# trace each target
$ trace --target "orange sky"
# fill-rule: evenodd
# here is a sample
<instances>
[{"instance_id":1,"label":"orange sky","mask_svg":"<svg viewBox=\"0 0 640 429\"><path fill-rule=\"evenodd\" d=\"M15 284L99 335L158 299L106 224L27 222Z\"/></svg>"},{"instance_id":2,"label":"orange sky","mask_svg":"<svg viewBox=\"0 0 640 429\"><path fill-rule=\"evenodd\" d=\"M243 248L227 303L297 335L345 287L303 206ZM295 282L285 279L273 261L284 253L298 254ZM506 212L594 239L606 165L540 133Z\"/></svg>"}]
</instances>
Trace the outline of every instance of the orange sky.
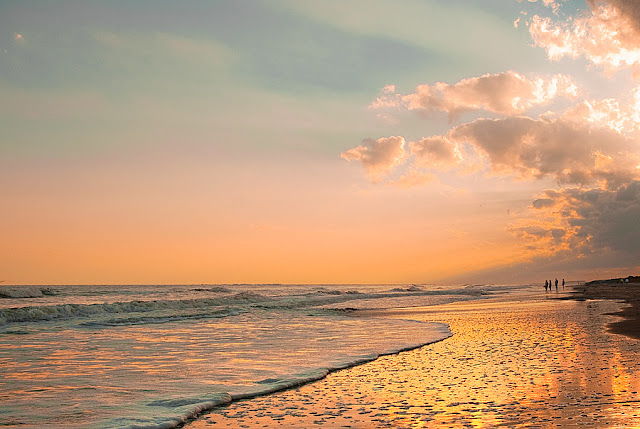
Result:
<instances>
[{"instance_id":1,"label":"orange sky","mask_svg":"<svg viewBox=\"0 0 640 429\"><path fill-rule=\"evenodd\" d=\"M124 5L6 3L0 7L0 279L9 284L121 283L342 283L525 282L560 276L578 280L607 275L626 275L637 269L640 250L639 112L640 17L630 1L609 0L595 6L570 2L464 2L465 8L444 1L352 2L326 1L323 6L282 0L271 2L204 4L188 1L178 13L172 5L158 5L151 16L143 3Z\"/></svg>"}]
</instances>

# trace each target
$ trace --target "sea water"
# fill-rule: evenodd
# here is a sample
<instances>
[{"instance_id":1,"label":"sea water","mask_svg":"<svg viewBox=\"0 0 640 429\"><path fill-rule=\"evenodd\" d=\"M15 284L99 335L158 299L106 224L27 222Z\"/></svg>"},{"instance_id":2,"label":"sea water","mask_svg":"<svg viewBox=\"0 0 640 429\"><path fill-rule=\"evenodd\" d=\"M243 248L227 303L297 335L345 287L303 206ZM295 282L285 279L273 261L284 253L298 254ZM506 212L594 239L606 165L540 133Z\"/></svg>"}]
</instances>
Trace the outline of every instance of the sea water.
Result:
<instances>
[{"instance_id":1,"label":"sea water","mask_svg":"<svg viewBox=\"0 0 640 429\"><path fill-rule=\"evenodd\" d=\"M177 426L206 409L235 400L269 393L321 378L329 372L371 360L377 357L441 340L452 335L445 324L370 317L353 317L354 309L403 307L432 305L487 297L500 288L477 285L460 287L400 285L170 285L119 286L0 286L0 426L34 427L169 428Z\"/></svg>"}]
</instances>

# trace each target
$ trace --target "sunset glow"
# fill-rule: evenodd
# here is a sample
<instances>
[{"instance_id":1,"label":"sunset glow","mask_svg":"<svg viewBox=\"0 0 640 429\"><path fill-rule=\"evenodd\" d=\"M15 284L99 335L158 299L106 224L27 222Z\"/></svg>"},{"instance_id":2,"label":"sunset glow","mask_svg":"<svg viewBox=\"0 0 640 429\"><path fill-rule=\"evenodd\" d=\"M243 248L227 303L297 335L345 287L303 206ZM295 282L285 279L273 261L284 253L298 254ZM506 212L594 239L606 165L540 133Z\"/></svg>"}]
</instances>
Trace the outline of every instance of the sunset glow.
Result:
<instances>
[{"instance_id":1,"label":"sunset glow","mask_svg":"<svg viewBox=\"0 0 640 429\"><path fill-rule=\"evenodd\" d=\"M598 272L625 274L640 267L640 215L640 14L632 0L506 1L499 5L468 1L327 1L320 3L279 0L242 3L188 1L180 5L134 2L130 4L5 2L0 8L0 281L7 284L286 283L431 283L537 281L560 269L568 279L586 279Z\"/></svg>"}]
</instances>

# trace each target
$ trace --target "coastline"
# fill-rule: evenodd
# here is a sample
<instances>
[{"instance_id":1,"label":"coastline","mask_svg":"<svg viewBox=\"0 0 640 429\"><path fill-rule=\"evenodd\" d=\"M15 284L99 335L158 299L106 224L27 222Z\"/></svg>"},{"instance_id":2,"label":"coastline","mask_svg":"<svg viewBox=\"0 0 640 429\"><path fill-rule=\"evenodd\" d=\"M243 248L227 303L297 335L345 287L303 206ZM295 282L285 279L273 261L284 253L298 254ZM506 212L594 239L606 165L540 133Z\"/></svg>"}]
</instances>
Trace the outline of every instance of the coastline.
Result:
<instances>
[{"instance_id":1,"label":"coastline","mask_svg":"<svg viewBox=\"0 0 640 429\"><path fill-rule=\"evenodd\" d=\"M612 280L594 281L578 286L574 286L573 299L581 300L595 300L600 299L622 301L628 304L619 311L606 314L621 317L622 320L609 323L608 328L610 332L631 337L629 338L640 339L640 283L625 283L619 279Z\"/></svg>"},{"instance_id":2,"label":"coastline","mask_svg":"<svg viewBox=\"0 0 640 429\"><path fill-rule=\"evenodd\" d=\"M416 350L446 340L454 335L450 333L440 339L432 340L415 345L400 348L358 359L347 364L332 367L316 371L311 375L305 378L294 379L283 382L273 387L257 393L239 394L235 394L223 396L219 403L211 403L204 407L199 408L184 416L172 426L170 421L169 426L163 424L156 426L160 428L173 427L178 428L187 427L191 427L198 424L200 418L223 407L230 406L238 402L259 398L268 397L271 395L298 389L305 386L325 379L332 374L340 371L353 369L359 366L387 357L391 357L399 354Z\"/></svg>"},{"instance_id":3,"label":"coastline","mask_svg":"<svg viewBox=\"0 0 640 429\"><path fill-rule=\"evenodd\" d=\"M614 300L600 300L588 303L578 299L554 300L541 295L531 300L456 303L430 307L363 311L355 314L365 317L410 318L414 320L447 323L454 335L447 339L428 346L380 358L365 364L332 373L319 381L275 394L238 402L214 409L186 425L190 429L262 427L339 427L362 428L403 427L585 427L599 428L640 426L640 412L636 411L640 389L640 368L636 340L608 333L606 327L611 317L605 316L620 307Z\"/></svg>"}]
</instances>

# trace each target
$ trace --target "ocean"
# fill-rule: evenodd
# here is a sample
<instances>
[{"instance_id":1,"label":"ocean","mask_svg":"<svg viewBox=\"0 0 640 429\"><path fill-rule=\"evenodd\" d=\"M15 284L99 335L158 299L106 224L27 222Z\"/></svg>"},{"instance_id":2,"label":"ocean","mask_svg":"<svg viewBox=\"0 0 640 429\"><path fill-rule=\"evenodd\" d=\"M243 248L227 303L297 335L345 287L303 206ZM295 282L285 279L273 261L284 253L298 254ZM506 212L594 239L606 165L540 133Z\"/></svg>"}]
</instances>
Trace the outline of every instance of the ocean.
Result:
<instances>
[{"instance_id":1,"label":"ocean","mask_svg":"<svg viewBox=\"0 0 640 429\"><path fill-rule=\"evenodd\" d=\"M371 317L354 317L358 309L379 309L434 305L486 298L514 288L482 285L461 286L405 285L187 285L74 286L0 286L0 425L27 428L169 428L178 426L207 409L233 401L267 394L322 378L329 372L367 362L381 356L439 341L452 336L446 324Z\"/></svg>"}]
</instances>

